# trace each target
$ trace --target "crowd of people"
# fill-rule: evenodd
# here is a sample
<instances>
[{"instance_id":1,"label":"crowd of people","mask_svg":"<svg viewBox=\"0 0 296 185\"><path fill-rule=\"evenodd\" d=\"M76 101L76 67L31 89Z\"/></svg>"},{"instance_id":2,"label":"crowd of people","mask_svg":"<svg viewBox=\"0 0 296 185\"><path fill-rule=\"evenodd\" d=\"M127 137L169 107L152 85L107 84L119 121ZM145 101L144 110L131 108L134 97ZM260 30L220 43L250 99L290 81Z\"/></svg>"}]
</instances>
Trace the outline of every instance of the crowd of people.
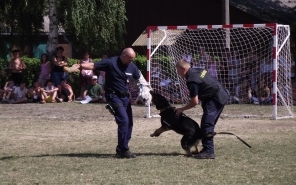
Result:
<instances>
[{"instance_id":1,"label":"crowd of people","mask_svg":"<svg viewBox=\"0 0 296 185\"><path fill-rule=\"evenodd\" d=\"M70 84L67 83L68 75L63 68L68 67L68 60L63 54L64 48L60 46L57 49L57 54L51 63L47 55L48 54L42 54L40 58L40 73L38 79L31 84L26 84L23 75L23 71L26 70L26 66L20 57L20 51L16 49L12 51L12 58L10 61L9 66L10 74L9 79L6 83L3 88L0 88L0 98L1 102L6 104L29 103L56 103L78 101L82 104L93 103L106 103L104 88L105 80L105 72L101 71L82 69L79 73L79 78L78 83L81 90L76 98L74 92ZM136 81L131 81L129 84L130 102L135 105L139 104L143 106L142 100L138 98L139 93L139 88ZM82 59L77 61L78 64L94 63L90 55L89 51L84 51ZM103 55L102 59L107 58L107 55Z\"/></svg>"},{"instance_id":2,"label":"crowd of people","mask_svg":"<svg viewBox=\"0 0 296 185\"><path fill-rule=\"evenodd\" d=\"M208 54L204 48L200 47L196 54L190 53L189 49L185 49L180 58L186 61L194 68L206 69L212 76L219 80L229 93L230 97L227 103L242 104L261 104L268 105L272 104L273 99L272 96L272 79L273 67L272 56L268 55L264 56L259 55L256 51L252 49L244 55L240 54L235 51L231 51L226 48L224 52L219 55L215 56ZM151 59L151 76L152 88L157 89L173 103L178 103L182 102L180 93L179 82L174 82L171 77L172 73L165 71L160 64L160 59ZM290 78L294 79L295 63L292 61L291 70L291 74L287 74ZM280 68L285 66L279 66L279 70L281 70ZM282 74L286 72L282 70Z\"/></svg>"},{"instance_id":3,"label":"crowd of people","mask_svg":"<svg viewBox=\"0 0 296 185\"><path fill-rule=\"evenodd\" d=\"M63 54L64 50L61 46L57 48L57 54L51 63L46 54L42 54L40 60L40 72L38 80L31 84L25 84L22 72L26 69L26 64L20 59L20 53L17 49L12 51L12 58L9 64L10 76L9 80L0 91L0 97L3 103L14 103L37 102L42 103L67 102L71 102L75 99L81 101L82 104L93 102L105 102L103 86L105 81L105 71L82 70L79 74L79 82L80 91L76 99L72 88L67 82L68 75L63 68L68 66L68 59ZM233 103L244 104L248 103L259 104L272 104L272 75L273 69L271 56L259 56L254 49L245 55L240 55L235 51L232 52L226 48L221 56L212 56L206 52L205 48L200 47L197 54L191 54L189 49L185 49L181 58L189 63L194 68L206 69L211 75L219 80L231 95L227 103ZM164 71L157 59L151 59L151 80L152 88L158 90L161 94L169 99L171 103L178 104L184 103L181 94L179 81L173 81L170 77L171 73ZM132 104L145 104L138 97L140 90L136 82L132 81L129 84L130 99ZM76 63L82 64L95 62L90 57L90 52L84 51L83 58ZM294 69L292 69L290 77L294 79ZM292 62L292 67L295 67L295 62ZM105 54L102 59L107 57Z\"/></svg>"}]
</instances>

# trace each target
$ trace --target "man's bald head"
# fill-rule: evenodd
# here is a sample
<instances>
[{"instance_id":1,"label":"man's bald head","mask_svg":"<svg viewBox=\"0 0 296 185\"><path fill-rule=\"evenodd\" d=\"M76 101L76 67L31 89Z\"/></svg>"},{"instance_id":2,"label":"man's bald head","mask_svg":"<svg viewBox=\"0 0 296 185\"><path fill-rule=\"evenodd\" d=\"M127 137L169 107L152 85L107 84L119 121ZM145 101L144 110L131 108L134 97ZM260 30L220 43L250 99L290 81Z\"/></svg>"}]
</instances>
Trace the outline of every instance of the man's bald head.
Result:
<instances>
[{"instance_id":1,"label":"man's bald head","mask_svg":"<svg viewBox=\"0 0 296 185\"><path fill-rule=\"evenodd\" d=\"M120 58L123 64L127 65L132 62L133 62L133 61L136 56L136 55L135 51L131 48L125 48L122 52L120 56Z\"/></svg>"},{"instance_id":2,"label":"man's bald head","mask_svg":"<svg viewBox=\"0 0 296 185\"><path fill-rule=\"evenodd\" d=\"M185 77L187 72L190 68L191 67L189 63L183 59L181 60L176 62L176 68L178 75L182 77L183 78Z\"/></svg>"},{"instance_id":3,"label":"man's bald head","mask_svg":"<svg viewBox=\"0 0 296 185\"><path fill-rule=\"evenodd\" d=\"M187 69L187 70L191 67L189 62L185 61L187 60L182 59L182 60L177 61L175 66L183 69Z\"/></svg>"}]
</instances>

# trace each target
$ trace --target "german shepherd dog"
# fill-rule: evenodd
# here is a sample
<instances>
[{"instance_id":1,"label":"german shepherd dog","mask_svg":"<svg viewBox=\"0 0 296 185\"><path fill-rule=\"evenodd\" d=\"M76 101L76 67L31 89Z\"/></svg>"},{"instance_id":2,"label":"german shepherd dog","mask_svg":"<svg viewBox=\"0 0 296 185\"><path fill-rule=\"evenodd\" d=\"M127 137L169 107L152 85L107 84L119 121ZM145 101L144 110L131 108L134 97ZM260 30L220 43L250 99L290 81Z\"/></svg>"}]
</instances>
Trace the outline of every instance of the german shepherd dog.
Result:
<instances>
[{"instance_id":1,"label":"german shepherd dog","mask_svg":"<svg viewBox=\"0 0 296 185\"><path fill-rule=\"evenodd\" d=\"M161 127L155 130L150 136L152 137L156 137L160 136L163 132L167 131L172 130L179 134L183 135L181 140L181 144L182 148L186 151L186 156L191 156L198 153L198 149L197 147L203 137L207 137L208 136L203 136L200 128L197 122L187 116L183 113L176 117L175 112L175 108L171 106L168 100L163 96L161 94L150 91L150 93L152 96L152 102L156 105L156 109L160 111L161 121ZM217 134L221 134L232 135L234 136L249 148L253 148L242 139L234 134L229 132L221 132L217 133L215 132L209 137L212 137ZM194 146L196 151L191 152L190 150Z\"/></svg>"},{"instance_id":2,"label":"german shepherd dog","mask_svg":"<svg viewBox=\"0 0 296 185\"><path fill-rule=\"evenodd\" d=\"M192 156L192 154L196 154L198 153L198 149L197 147L202 138L202 135L201 130L197 122L183 114L183 113L176 117L175 112L175 108L171 106L169 102L165 97L160 94L149 91L152 96L152 101L156 107L156 109L160 111L161 121L161 127L155 130L150 136L152 137L156 137L160 136L163 132L167 131L172 130L179 134L183 135L183 136L181 140L181 144L182 148L186 151L186 156ZM191 152L190 150L193 146L195 147L195 151Z\"/></svg>"}]
</instances>

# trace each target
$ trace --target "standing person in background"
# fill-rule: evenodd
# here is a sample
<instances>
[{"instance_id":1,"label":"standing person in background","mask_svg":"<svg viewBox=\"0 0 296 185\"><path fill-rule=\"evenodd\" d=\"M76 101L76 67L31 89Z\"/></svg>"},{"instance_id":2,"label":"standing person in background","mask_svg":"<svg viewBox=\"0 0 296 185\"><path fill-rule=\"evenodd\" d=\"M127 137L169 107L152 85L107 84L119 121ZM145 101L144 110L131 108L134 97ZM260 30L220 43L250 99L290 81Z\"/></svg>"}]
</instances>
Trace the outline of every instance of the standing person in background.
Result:
<instances>
[{"instance_id":1,"label":"standing person in background","mask_svg":"<svg viewBox=\"0 0 296 185\"><path fill-rule=\"evenodd\" d=\"M251 84L251 89L256 89L256 85L257 85L256 83L257 79L256 79L259 75L257 74L261 71L257 70L259 69L258 54L257 56L256 51L254 48L251 48L250 52L249 52L247 57L246 57L248 61L247 61L249 66L250 74L249 72L249 77Z\"/></svg>"},{"instance_id":2,"label":"standing person in background","mask_svg":"<svg viewBox=\"0 0 296 185\"><path fill-rule=\"evenodd\" d=\"M228 93L223 87L218 80L209 74L209 72L203 69L191 68L189 63L185 60L181 60L176 63L176 68L178 75L182 78L186 79L186 84L189 91L190 99L188 104L181 108L174 109L177 117L184 111L192 108L198 105L199 99L202 103L203 114L201 121L201 128L203 135L202 142L203 148L200 153L195 156L196 159L215 159L213 135L215 135L214 130L215 126L226 103L229 97Z\"/></svg>"},{"instance_id":3,"label":"standing person in background","mask_svg":"<svg viewBox=\"0 0 296 185\"><path fill-rule=\"evenodd\" d=\"M6 78L8 71L8 65L10 64L2 64L4 63L0 64L0 87L4 86L6 82Z\"/></svg>"},{"instance_id":4,"label":"standing person in background","mask_svg":"<svg viewBox=\"0 0 296 185\"><path fill-rule=\"evenodd\" d=\"M103 87L105 83L105 71L100 71L98 79L98 83Z\"/></svg>"},{"instance_id":5,"label":"standing person in background","mask_svg":"<svg viewBox=\"0 0 296 185\"><path fill-rule=\"evenodd\" d=\"M54 86L58 86L60 84L60 80L63 79L67 79L67 76L65 72L64 71L64 67L68 66L68 61L66 57L64 55L63 57L64 48L62 46L58 46L60 47L57 47L57 56L53 58L53 70L52 68L53 76Z\"/></svg>"},{"instance_id":6,"label":"standing person in background","mask_svg":"<svg viewBox=\"0 0 296 185\"><path fill-rule=\"evenodd\" d=\"M189 63L191 63L192 59L192 55L189 51L189 48L185 48L185 52L183 53L181 57L183 57L181 58Z\"/></svg>"},{"instance_id":7,"label":"standing person in background","mask_svg":"<svg viewBox=\"0 0 296 185\"><path fill-rule=\"evenodd\" d=\"M214 77L217 79L218 79L218 74L217 63L219 63L219 59L215 59L215 58L210 56L209 59L208 63L206 64L208 72Z\"/></svg>"},{"instance_id":8,"label":"standing person in background","mask_svg":"<svg viewBox=\"0 0 296 185\"><path fill-rule=\"evenodd\" d=\"M48 58L47 54L43 54L41 55L40 64L40 71L41 69L38 81L41 87L44 87L46 82L50 79L51 68L51 64Z\"/></svg>"},{"instance_id":9,"label":"standing person in background","mask_svg":"<svg viewBox=\"0 0 296 185\"><path fill-rule=\"evenodd\" d=\"M105 71L99 71L95 70L98 75L97 74L98 78L98 84L100 84L101 85L103 89L102 96L105 96L104 93L105 95L104 91L105 77ZM105 54L103 55L102 56L101 60L108 58L109 57Z\"/></svg>"},{"instance_id":10,"label":"standing person in background","mask_svg":"<svg viewBox=\"0 0 296 185\"><path fill-rule=\"evenodd\" d=\"M105 81L105 71L100 71L98 78L98 85L99 83L102 87L103 92L102 90L102 96L105 97L104 87ZM104 99L105 101L105 98Z\"/></svg>"},{"instance_id":11,"label":"standing person in background","mask_svg":"<svg viewBox=\"0 0 296 185\"><path fill-rule=\"evenodd\" d=\"M120 56L113 57L101 60L100 62L91 63L77 64L73 65L72 68L94 70L92 69L102 70L106 72L106 79L104 88L105 90L105 96L108 103L113 107L115 120L118 126L118 144L116 148L116 157L121 158L134 158L137 156L130 151L128 145L132 135L133 125L133 119L131 103L129 97L128 88L129 78L139 80L140 76L138 67L132 62L136 56L135 51L131 48L127 48L123 50Z\"/></svg>"},{"instance_id":12,"label":"standing person in background","mask_svg":"<svg viewBox=\"0 0 296 185\"><path fill-rule=\"evenodd\" d=\"M206 66L209 60L210 56L206 51L207 50L203 47L199 47L199 53L198 64L199 64L197 68L204 69L205 69Z\"/></svg>"},{"instance_id":13,"label":"standing person in background","mask_svg":"<svg viewBox=\"0 0 296 185\"><path fill-rule=\"evenodd\" d=\"M79 78L79 85L81 86L80 93L80 97L77 98L77 100L82 100L83 95L85 90L85 86L90 83L90 79L92 78L93 74L93 70L89 70L83 69L80 71ZM91 63L93 62L88 51L86 51L85 50L83 59L79 60L78 63L79 64L87 63Z\"/></svg>"},{"instance_id":14,"label":"standing person in background","mask_svg":"<svg viewBox=\"0 0 296 185\"><path fill-rule=\"evenodd\" d=\"M11 71L11 75L10 79L12 79L13 80L15 85L18 86L19 86L24 79L23 80L23 75L22 73L25 68L26 70L26 66L22 60L21 58L20 60L20 54L18 49L12 51L13 57L10 61L9 66L9 70Z\"/></svg>"}]
</instances>

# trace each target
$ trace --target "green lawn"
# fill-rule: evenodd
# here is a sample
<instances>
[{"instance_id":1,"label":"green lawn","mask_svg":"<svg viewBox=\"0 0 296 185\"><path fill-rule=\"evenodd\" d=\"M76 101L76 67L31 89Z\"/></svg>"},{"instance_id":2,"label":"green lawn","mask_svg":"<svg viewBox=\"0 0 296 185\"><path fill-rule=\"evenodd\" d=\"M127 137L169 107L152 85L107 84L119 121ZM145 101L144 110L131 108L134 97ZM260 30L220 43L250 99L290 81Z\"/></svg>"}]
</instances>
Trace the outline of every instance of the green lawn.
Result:
<instances>
[{"instance_id":1,"label":"green lawn","mask_svg":"<svg viewBox=\"0 0 296 185\"><path fill-rule=\"evenodd\" d=\"M216 132L222 131L233 132L251 145L251 150L233 136L225 135L216 135L215 142L216 160L200 160L184 157L184 152L180 145L181 136L173 132L166 132L158 138L149 137L150 133L160 126L159 118L146 119L141 117L142 107L135 107L134 131L130 145L131 151L137 154L137 159L115 159L114 155L117 142L117 128L113 118L102 105L65 104L31 105L0 105L0 184L26 184L31 185L60 184L114 184L118 185L159 184L223 184L261 184L296 185L296 119L284 119L280 120L231 118L227 117L218 121ZM200 117L191 117L199 122ZM84 114L80 113L82 109L88 112Z\"/></svg>"}]
</instances>

